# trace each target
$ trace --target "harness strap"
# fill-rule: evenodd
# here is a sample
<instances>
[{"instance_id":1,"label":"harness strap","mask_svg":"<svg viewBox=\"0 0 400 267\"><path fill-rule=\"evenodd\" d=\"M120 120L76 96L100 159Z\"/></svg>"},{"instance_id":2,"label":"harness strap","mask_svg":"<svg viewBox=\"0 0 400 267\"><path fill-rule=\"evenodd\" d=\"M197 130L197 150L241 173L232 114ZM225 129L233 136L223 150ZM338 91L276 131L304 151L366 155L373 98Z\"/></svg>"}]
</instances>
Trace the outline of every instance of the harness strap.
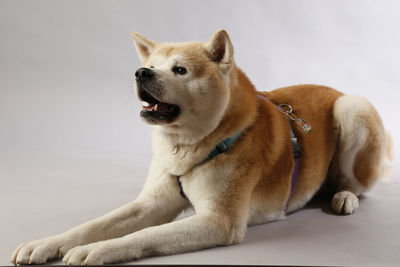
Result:
<instances>
[{"instance_id":1,"label":"harness strap","mask_svg":"<svg viewBox=\"0 0 400 267\"><path fill-rule=\"evenodd\" d=\"M240 136L241 132L242 131L239 131L232 137L227 138L221 142L217 144L215 148L211 151L205 159L195 165L195 167L204 163L210 160L219 154L223 153L228 150L228 149L236 139ZM180 182L180 177L182 176L177 176L178 186L179 184L180 189L180 193L182 197L186 199L187 197L183 190L181 180Z\"/></svg>"},{"instance_id":2,"label":"harness strap","mask_svg":"<svg viewBox=\"0 0 400 267\"><path fill-rule=\"evenodd\" d=\"M299 163L299 159L301 156L301 149L298 143L297 138L294 133L291 125L289 122L290 130L290 135L292 146L293 155L295 163L294 169L292 173L290 193L287 201L285 207L285 213L288 209L288 206L292 196L297 181L298 175ZM224 140L218 144L216 146L208 155L204 160L195 165L196 166L200 165L210 160L219 154L224 153L240 135L242 131L238 131L235 135ZM180 188L180 193L183 198L187 199L187 197L183 190L181 181L180 180L181 176L177 176L177 181ZM258 94L257 97L263 100L267 101L268 99L262 95ZM280 111L285 112L283 108L276 106Z\"/></svg>"},{"instance_id":3,"label":"harness strap","mask_svg":"<svg viewBox=\"0 0 400 267\"><path fill-rule=\"evenodd\" d=\"M218 144L216 146L208 155L204 160L195 165L196 166L200 165L210 160L219 154L224 153L240 135L242 131L238 131L233 137L230 137L224 140Z\"/></svg>"}]
</instances>

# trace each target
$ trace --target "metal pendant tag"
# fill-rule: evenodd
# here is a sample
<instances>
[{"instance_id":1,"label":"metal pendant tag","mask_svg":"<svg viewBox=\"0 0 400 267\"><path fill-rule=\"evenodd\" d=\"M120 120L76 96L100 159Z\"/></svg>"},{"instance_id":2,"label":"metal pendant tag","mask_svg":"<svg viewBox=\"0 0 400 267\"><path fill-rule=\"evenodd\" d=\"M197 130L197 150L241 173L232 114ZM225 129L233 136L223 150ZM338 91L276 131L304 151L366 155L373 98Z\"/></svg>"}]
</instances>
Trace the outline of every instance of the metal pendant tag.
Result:
<instances>
[{"instance_id":1,"label":"metal pendant tag","mask_svg":"<svg viewBox=\"0 0 400 267\"><path fill-rule=\"evenodd\" d=\"M311 131L312 127L305 121L301 118L297 117L293 112L293 110L291 106L287 104L282 104L278 106L281 111L291 120L296 122L304 132L308 134Z\"/></svg>"},{"instance_id":2,"label":"metal pendant tag","mask_svg":"<svg viewBox=\"0 0 400 267\"><path fill-rule=\"evenodd\" d=\"M301 118L297 118L296 121L296 122L301 128L305 133L309 133L310 132L312 128L311 125L310 125L302 119Z\"/></svg>"}]
</instances>

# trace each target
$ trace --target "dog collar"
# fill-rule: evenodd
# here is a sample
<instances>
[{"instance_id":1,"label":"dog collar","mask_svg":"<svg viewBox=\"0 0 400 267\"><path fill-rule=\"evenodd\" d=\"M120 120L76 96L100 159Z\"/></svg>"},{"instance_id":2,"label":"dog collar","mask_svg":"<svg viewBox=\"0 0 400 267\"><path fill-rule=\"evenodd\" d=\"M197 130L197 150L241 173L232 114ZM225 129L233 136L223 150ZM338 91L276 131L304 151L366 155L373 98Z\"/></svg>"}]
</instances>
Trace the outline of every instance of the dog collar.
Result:
<instances>
[{"instance_id":1,"label":"dog collar","mask_svg":"<svg viewBox=\"0 0 400 267\"><path fill-rule=\"evenodd\" d=\"M208 155L205 159L197 164L195 165L197 166L202 164L212 159L219 154L223 153L228 150L228 149L235 141L240 135L242 131L238 131L233 137L230 137L224 140L218 144L216 146Z\"/></svg>"},{"instance_id":2,"label":"dog collar","mask_svg":"<svg viewBox=\"0 0 400 267\"><path fill-rule=\"evenodd\" d=\"M216 145L214 149L210 152L206 158L195 165L195 167L196 167L212 159L218 155L223 153L227 151L229 148L236 140L240 135L242 131L239 131L232 137L227 138L221 142ZM180 193L182 197L186 199L187 197L183 190L182 185L180 179L181 176L177 176L178 183L180 188Z\"/></svg>"}]
</instances>

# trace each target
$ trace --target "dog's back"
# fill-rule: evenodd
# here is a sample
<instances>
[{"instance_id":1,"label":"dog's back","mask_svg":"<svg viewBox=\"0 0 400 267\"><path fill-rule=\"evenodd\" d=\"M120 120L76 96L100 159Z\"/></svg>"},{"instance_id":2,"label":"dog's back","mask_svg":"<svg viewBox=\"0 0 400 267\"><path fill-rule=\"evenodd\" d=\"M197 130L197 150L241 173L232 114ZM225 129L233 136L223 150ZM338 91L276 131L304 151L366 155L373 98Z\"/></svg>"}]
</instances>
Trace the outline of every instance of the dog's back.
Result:
<instances>
[{"instance_id":1,"label":"dog's back","mask_svg":"<svg viewBox=\"0 0 400 267\"><path fill-rule=\"evenodd\" d=\"M302 155L300 161L297 181L287 211L292 211L304 206L307 202L317 191L328 177L336 193L332 200L332 208L338 213L350 214L357 208L358 204L357 196L371 188L375 181L384 175L384 157L390 158L391 145L390 136L385 130L382 121L373 106L365 99L359 96L344 95L336 90L327 87L315 85L298 85L261 93L276 105L287 104L291 106L296 117L303 119L312 126L311 133L306 133L294 122L288 117L300 145ZM266 182L261 179L260 183Z\"/></svg>"}]
</instances>

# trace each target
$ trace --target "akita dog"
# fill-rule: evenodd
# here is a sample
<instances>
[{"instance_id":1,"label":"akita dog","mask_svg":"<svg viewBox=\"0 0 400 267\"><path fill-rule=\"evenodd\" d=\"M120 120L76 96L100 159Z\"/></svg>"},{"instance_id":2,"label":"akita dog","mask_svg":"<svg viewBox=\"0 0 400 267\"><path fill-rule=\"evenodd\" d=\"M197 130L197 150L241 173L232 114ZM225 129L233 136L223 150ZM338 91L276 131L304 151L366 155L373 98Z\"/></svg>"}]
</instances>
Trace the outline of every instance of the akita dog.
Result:
<instances>
[{"instance_id":1,"label":"akita dog","mask_svg":"<svg viewBox=\"0 0 400 267\"><path fill-rule=\"evenodd\" d=\"M287 214L303 207L314 195L325 181L329 181L335 191L332 200L332 209L339 214L352 214L358 206L358 196L369 189L385 172L385 159L391 157L391 139L374 107L365 99L359 96L347 95L327 87L315 85L298 85L267 92L258 92L246 76L234 63L232 44L226 31L220 29L206 42L172 43L153 42L136 33L132 34L143 67L135 72L137 94L143 105L140 114L144 121L152 125L154 155L144 188L136 200L106 215L58 235L23 244L13 253L12 262L16 264L40 264L52 259L63 257L64 262L71 265L112 263L130 261L152 255L167 255L221 245L235 244L243 239L248 225L260 224L283 218ZM191 207L196 215L173 221L182 211Z\"/></svg>"}]
</instances>

